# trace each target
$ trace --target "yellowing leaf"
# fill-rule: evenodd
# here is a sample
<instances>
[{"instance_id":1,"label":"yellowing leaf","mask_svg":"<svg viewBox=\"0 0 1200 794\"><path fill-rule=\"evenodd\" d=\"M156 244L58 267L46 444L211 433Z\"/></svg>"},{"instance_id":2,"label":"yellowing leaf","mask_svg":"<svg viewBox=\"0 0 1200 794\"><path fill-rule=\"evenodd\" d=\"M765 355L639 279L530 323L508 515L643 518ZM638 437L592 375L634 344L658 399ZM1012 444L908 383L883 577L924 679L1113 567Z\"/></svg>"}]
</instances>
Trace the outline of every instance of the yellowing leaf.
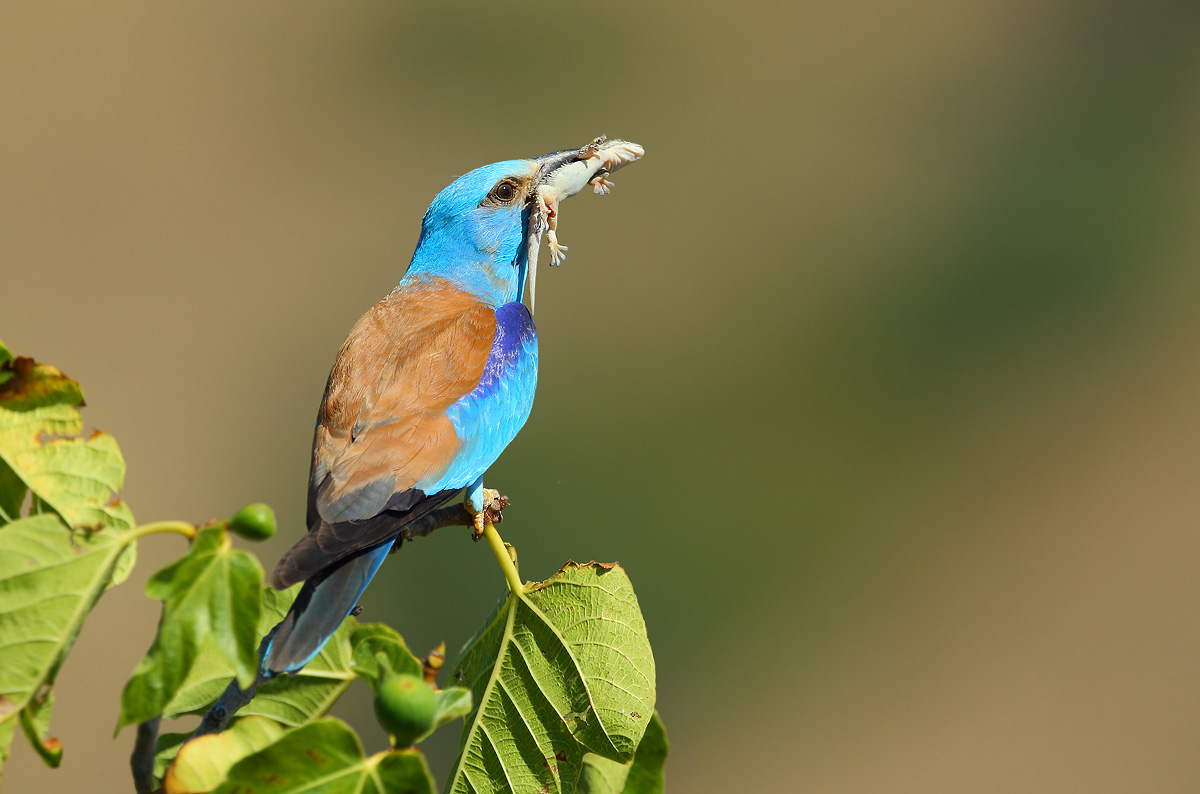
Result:
<instances>
[{"instance_id":1,"label":"yellowing leaf","mask_svg":"<svg viewBox=\"0 0 1200 794\"><path fill-rule=\"evenodd\" d=\"M112 580L113 572L126 549L127 538L109 530L97 533L72 532L55 515L47 514L15 521L0 529L0 697L4 698L6 707L0 710L0 730L8 732L7 723L15 723L21 711L36 704L36 724L44 737L49 709L48 702L33 703L36 692L52 684L89 611Z\"/></svg>"},{"instance_id":2,"label":"yellowing leaf","mask_svg":"<svg viewBox=\"0 0 1200 794\"><path fill-rule=\"evenodd\" d=\"M128 529L134 523L126 505L113 499L124 483L125 463L113 437L97 430L87 440L79 437L84 428L78 407L84 404L82 391L77 383L53 367L20 356L0 364L0 371L6 376L0 384L0 524L17 519L27 490L34 494L34 512L53 511L72 527Z\"/></svg>"},{"instance_id":3,"label":"yellowing leaf","mask_svg":"<svg viewBox=\"0 0 1200 794\"><path fill-rule=\"evenodd\" d=\"M118 532L134 526L130 510L113 497L123 484L125 464L113 437L98 432L86 439L78 437L84 428L78 408L85 402L79 385L55 368L27 358L15 357L0 343L0 649L0 694L6 707L0 710L0 745L8 747L17 719L45 762L55 767L61 756L61 746L47 735L54 694L49 691L85 617L105 588L124 580L132 567L137 547L131 537ZM21 512L27 502L32 516L22 519ZM0 765L8 752L0 753Z\"/></svg>"},{"instance_id":4,"label":"yellowing leaf","mask_svg":"<svg viewBox=\"0 0 1200 794\"><path fill-rule=\"evenodd\" d=\"M221 783L232 766L241 759L270 745L282 736L285 729L272 720L262 717L252 716L236 720L223 732L199 737L186 743L179 751L162 782L164 794L204 794L211 791Z\"/></svg>"}]
</instances>

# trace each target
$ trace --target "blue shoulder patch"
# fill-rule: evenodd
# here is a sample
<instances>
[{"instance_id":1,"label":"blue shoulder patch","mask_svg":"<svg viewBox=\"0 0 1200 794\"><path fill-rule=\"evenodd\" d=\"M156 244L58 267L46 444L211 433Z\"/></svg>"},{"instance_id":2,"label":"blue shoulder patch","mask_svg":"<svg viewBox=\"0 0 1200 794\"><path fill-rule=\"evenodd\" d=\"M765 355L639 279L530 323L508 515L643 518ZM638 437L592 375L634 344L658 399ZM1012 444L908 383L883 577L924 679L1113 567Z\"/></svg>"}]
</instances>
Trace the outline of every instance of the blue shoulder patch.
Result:
<instances>
[{"instance_id":1,"label":"blue shoulder patch","mask_svg":"<svg viewBox=\"0 0 1200 794\"><path fill-rule=\"evenodd\" d=\"M466 487L483 474L512 440L527 420L532 407L537 377L537 347L536 330L528 309L520 302L509 302L496 309L497 323L494 339L479 383L474 389L451 405L446 412L462 445L450 467L435 483L418 483L426 492Z\"/></svg>"}]
</instances>

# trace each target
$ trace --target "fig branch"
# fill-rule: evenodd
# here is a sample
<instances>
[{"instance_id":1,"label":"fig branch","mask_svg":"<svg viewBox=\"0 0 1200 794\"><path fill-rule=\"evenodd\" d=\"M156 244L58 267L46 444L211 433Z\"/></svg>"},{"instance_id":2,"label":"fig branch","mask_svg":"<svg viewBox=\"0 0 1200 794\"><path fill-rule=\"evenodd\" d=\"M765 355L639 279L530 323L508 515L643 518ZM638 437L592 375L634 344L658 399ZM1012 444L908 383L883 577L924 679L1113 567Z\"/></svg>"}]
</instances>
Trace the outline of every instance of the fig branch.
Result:
<instances>
[{"instance_id":1,"label":"fig branch","mask_svg":"<svg viewBox=\"0 0 1200 794\"><path fill-rule=\"evenodd\" d=\"M504 543L491 521L484 524L484 534L505 575L509 589L514 595L522 595L525 591L525 587L519 575L515 562L509 553L508 546Z\"/></svg>"}]
</instances>

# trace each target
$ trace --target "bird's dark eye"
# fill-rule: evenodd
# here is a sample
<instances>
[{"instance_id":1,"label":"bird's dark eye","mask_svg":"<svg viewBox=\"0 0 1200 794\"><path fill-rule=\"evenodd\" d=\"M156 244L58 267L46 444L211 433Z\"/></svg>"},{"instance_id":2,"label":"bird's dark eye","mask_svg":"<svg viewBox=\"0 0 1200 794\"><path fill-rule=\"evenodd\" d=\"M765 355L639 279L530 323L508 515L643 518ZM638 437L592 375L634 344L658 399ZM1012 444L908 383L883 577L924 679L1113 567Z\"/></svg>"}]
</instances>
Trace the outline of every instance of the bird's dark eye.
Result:
<instances>
[{"instance_id":1,"label":"bird's dark eye","mask_svg":"<svg viewBox=\"0 0 1200 794\"><path fill-rule=\"evenodd\" d=\"M491 193L496 200L507 203L511 201L515 198L517 191L516 187L512 182L505 180L497 184Z\"/></svg>"}]
</instances>

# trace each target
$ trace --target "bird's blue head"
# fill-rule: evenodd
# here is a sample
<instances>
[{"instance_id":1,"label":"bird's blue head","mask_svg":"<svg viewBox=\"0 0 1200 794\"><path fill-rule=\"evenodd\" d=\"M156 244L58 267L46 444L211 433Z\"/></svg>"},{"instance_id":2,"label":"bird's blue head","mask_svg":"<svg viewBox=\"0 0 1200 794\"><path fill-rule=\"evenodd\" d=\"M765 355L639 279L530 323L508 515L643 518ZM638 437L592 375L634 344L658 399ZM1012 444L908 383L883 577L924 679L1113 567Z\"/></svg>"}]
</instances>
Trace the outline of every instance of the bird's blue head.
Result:
<instances>
[{"instance_id":1,"label":"bird's blue head","mask_svg":"<svg viewBox=\"0 0 1200 794\"><path fill-rule=\"evenodd\" d=\"M446 279L487 303L497 306L521 298L527 265L527 237L531 194L540 169L538 160L511 160L484 166L459 177L437 195L424 215L420 238L406 277L434 276Z\"/></svg>"},{"instance_id":2,"label":"bird's blue head","mask_svg":"<svg viewBox=\"0 0 1200 794\"><path fill-rule=\"evenodd\" d=\"M606 174L642 155L641 147L622 141L606 141L602 136L581 149L556 152L532 159L504 161L484 166L457 178L436 196L425 214L417 247L403 282L430 277L442 278L493 306L523 299L527 273L536 268L537 252L543 231L551 230L550 240L557 259L563 254L552 232L559 202L591 183L597 192L607 192Z\"/></svg>"}]
</instances>

